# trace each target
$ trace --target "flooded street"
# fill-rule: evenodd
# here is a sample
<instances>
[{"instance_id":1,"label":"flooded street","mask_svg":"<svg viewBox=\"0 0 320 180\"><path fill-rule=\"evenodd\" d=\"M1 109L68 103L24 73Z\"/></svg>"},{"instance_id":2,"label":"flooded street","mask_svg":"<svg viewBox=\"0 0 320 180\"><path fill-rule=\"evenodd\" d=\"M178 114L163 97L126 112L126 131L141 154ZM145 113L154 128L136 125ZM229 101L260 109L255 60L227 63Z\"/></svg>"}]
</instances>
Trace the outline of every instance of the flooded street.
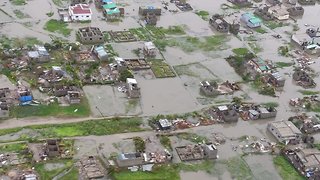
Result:
<instances>
[{"instance_id":1,"label":"flooded street","mask_svg":"<svg viewBox=\"0 0 320 180\"><path fill-rule=\"evenodd\" d=\"M258 140L266 138L272 142L277 141L267 130L267 123L274 121L286 120L290 117L302 113L293 111L289 104L290 99L303 96L300 91L305 89L293 83L292 77L296 64L285 67L278 68L279 72L286 80L282 91L276 91L276 97L267 96L259 94L257 88L253 87L252 82L245 81L225 59L234 54L233 49L245 47L262 59L269 60L275 63L293 63L294 57L286 57L277 53L280 46L287 46L293 51L295 47L290 44L291 33L304 33L308 27L320 27L320 6L305 6L304 16L295 21L291 19L283 26L272 29L263 24L262 28L267 32L259 33L254 30L250 30L251 34L242 33L237 35L218 33L210 27L208 20L215 13L225 14L234 13L239 15L244 12L254 9L234 9L222 10L221 5L228 2L224 0L188 0L195 11L173 13L177 8L174 4L169 3L168 10L164 10L156 26L167 28L174 26L181 26L185 33L178 35L168 35L167 41L172 43L165 46L165 50L158 53L153 59L162 60L168 64L176 76L156 78L154 73L143 75L137 72L133 72L142 96L138 99L128 98L126 93L121 90L120 86L102 85L87 85L82 87L91 109L91 116L85 118L65 119L65 122L73 122L117 116L136 116L147 117L160 115L181 114L199 111L214 105L228 104L236 97L241 97L244 102L259 104L268 103L277 103L277 117L265 120L247 121L240 119L237 123L227 124L216 124L175 131L186 133L194 133L213 141L214 133L221 133L226 139L226 143L218 145L218 159L214 164L213 173L202 171L193 172L181 171L180 176L182 180L195 180L236 179L236 171L230 168L230 160L236 160L241 165L245 165L253 179L261 180L268 179L278 180L282 179L273 163L274 156L268 153L262 154L244 154L240 147L248 145L253 137ZM94 3L89 4L93 14L91 22L79 23L70 23L66 26L72 32L65 36L56 32L49 32L43 28L50 19L60 19L57 10L58 6L51 0L28 0L27 4L19 6L13 4L6 0L6 2L0 2L0 35L10 38L35 38L43 42L50 42L52 37L56 37L73 42L77 41L76 33L79 28L90 26L99 28L103 31L119 31L144 27L143 22L138 14L139 6L145 5L164 6L160 0L121 0L117 1L120 7L125 7L124 17L118 22L106 22L100 9L96 8ZM97 136L75 137L75 145L78 149L74 159L87 155L109 155L115 152L119 153L135 151L131 138L137 136L145 138L154 137L156 132L148 130L144 132ZM239 82L241 90L233 94L222 95L215 97L207 97L200 93L200 85L201 81L230 82ZM119 57L126 59L137 58L135 50L143 48L144 41L122 43L108 42ZM0 127L5 128L21 127L28 125L44 124L43 119L39 118L14 119L10 122L0 121ZM319 57L313 57L315 63L309 66L315 70L315 75L314 79L318 86L309 90L318 91L320 82L319 70L320 64ZM0 75L0 88L15 88L9 79ZM182 140L174 136L170 136L173 148L192 142L190 141ZM20 134L32 134L26 130L15 136L1 135L0 140L7 141L18 140ZM63 119L47 118L47 123L63 123ZM204 19L195 13L199 11L208 11L209 15ZM215 35L223 38L214 41L207 38ZM41 97L41 93L37 90L34 94L35 97ZM315 136L315 142L320 142L320 134ZM208 46L196 46L199 41ZM172 162L182 162L176 156ZM297 24L300 30L292 32ZM278 40L271 35L281 35ZM315 112L307 112L311 115L317 114ZM249 30L246 26L240 30ZM211 43L220 44L213 47ZM51 11L53 15L49 18ZM241 136L244 140L239 140Z\"/></svg>"}]
</instances>

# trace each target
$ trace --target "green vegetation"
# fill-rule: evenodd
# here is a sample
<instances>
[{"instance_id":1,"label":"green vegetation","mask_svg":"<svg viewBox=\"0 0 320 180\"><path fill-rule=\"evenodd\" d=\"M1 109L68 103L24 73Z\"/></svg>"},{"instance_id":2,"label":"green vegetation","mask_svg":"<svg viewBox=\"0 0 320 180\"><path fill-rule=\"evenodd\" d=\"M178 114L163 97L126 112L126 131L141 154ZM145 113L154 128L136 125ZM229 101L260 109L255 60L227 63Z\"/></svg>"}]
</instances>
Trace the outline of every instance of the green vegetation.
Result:
<instances>
[{"instance_id":1,"label":"green vegetation","mask_svg":"<svg viewBox=\"0 0 320 180\"><path fill-rule=\"evenodd\" d=\"M267 32L264 28L260 27L258 28L253 29L258 33L263 34L267 33Z\"/></svg>"},{"instance_id":2,"label":"green vegetation","mask_svg":"<svg viewBox=\"0 0 320 180\"><path fill-rule=\"evenodd\" d=\"M208 21L209 17L208 19L209 13L209 12L201 10L202 11L198 11L195 13L203 19L203 20Z\"/></svg>"},{"instance_id":3,"label":"green vegetation","mask_svg":"<svg viewBox=\"0 0 320 180\"><path fill-rule=\"evenodd\" d=\"M259 94L270 96L274 97L275 95L275 91L274 87L267 85L263 82L262 81L261 77L256 77L256 78L252 83L253 88L257 89Z\"/></svg>"},{"instance_id":4,"label":"green vegetation","mask_svg":"<svg viewBox=\"0 0 320 180\"><path fill-rule=\"evenodd\" d=\"M254 53L256 54L262 51L263 49L255 42L249 42L248 44Z\"/></svg>"},{"instance_id":5,"label":"green vegetation","mask_svg":"<svg viewBox=\"0 0 320 180\"><path fill-rule=\"evenodd\" d=\"M250 78L247 74L245 70L246 69L245 65L247 62L249 60L255 57L255 55L249 52L249 53L242 55L240 55L230 56L226 58L227 62L233 67L236 72L236 73L240 75L244 81L248 81ZM241 50L241 53L245 51ZM239 50L235 52L238 52L239 54Z\"/></svg>"},{"instance_id":6,"label":"green vegetation","mask_svg":"<svg viewBox=\"0 0 320 180\"><path fill-rule=\"evenodd\" d=\"M17 77L14 71L12 71L7 68L2 68L2 71L1 69L0 74L2 74L8 77L8 78L11 82L15 84L17 81Z\"/></svg>"},{"instance_id":7,"label":"green vegetation","mask_svg":"<svg viewBox=\"0 0 320 180\"><path fill-rule=\"evenodd\" d=\"M0 145L0 151L1 153L6 152L22 152L22 151L27 149L27 144L25 143L12 143L10 144Z\"/></svg>"},{"instance_id":8,"label":"green vegetation","mask_svg":"<svg viewBox=\"0 0 320 180\"><path fill-rule=\"evenodd\" d=\"M250 53L248 49L246 48L235 48L237 49L233 49L232 52L238 56L244 56L249 53Z\"/></svg>"},{"instance_id":9,"label":"green vegetation","mask_svg":"<svg viewBox=\"0 0 320 180\"><path fill-rule=\"evenodd\" d=\"M25 0L10 0L10 2L14 5L20 6L23 5L27 4Z\"/></svg>"},{"instance_id":10,"label":"green vegetation","mask_svg":"<svg viewBox=\"0 0 320 180\"><path fill-rule=\"evenodd\" d=\"M4 135L9 134L16 133L24 129L33 130L36 134L40 134L35 138L46 138L67 137L82 136L95 135L99 136L104 135L131 132L137 132L145 130L139 126L142 124L141 119L135 118L129 118L123 119L113 118L115 119L92 120L74 123L58 124L53 124L28 126L19 128L5 129L1 130L0 135ZM27 135L21 135L18 140L28 140L31 138Z\"/></svg>"},{"instance_id":11,"label":"green vegetation","mask_svg":"<svg viewBox=\"0 0 320 180\"><path fill-rule=\"evenodd\" d=\"M151 37L147 30L145 28L139 27L141 28L133 28L129 29L130 32L136 36L139 40L143 41L147 41L151 40Z\"/></svg>"},{"instance_id":12,"label":"green vegetation","mask_svg":"<svg viewBox=\"0 0 320 180\"><path fill-rule=\"evenodd\" d=\"M156 78L161 78L174 77L176 76L172 69L165 61L157 59L153 59L155 60L149 60L151 66L151 70L152 70Z\"/></svg>"},{"instance_id":13,"label":"green vegetation","mask_svg":"<svg viewBox=\"0 0 320 180\"><path fill-rule=\"evenodd\" d=\"M182 171L189 171L193 172L202 171L209 172L213 169L214 165L211 161L204 161L200 163L180 163L176 164L160 165L155 165L153 168L152 172L144 172L140 171L134 172L129 171L113 172L112 175L115 180L168 180L180 180L180 177L179 172Z\"/></svg>"},{"instance_id":14,"label":"green vegetation","mask_svg":"<svg viewBox=\"0 0 320 180\"><path fill-rule=\"evenodd\" d=\"M52 19L47 22L46 23L44 27L44 29L50 32L54 32L59 33L65 36L69 36L70 35L72 30L67 28L68 24L57 20Z\"/></svg>"},{"instance_id":15,"label":"green vegetation","mask_svg":"<svg viewBox=\"0 0 320 180\"><path fill-rule=\"evenodd\" d=\"M293 24L293 31L299 31L300 29L299 25L297 24Z\"/></svg>"},{"instance_id":16,"label":"green vegetation","mask_svg":"<svg viewBox=\"0 0 320 180\"><path fill-rule=\"evenodd\" d=\"M273 30L274 29L281 27L287 26L290 24L288 23L279 22L273 21L267 21L263 23L265 24L264 25Z\"/></svg>"},{"instance_id":17,"label":"green vegetation","mask_svg":"<svg viewBox=\"0 0 320 180\"><path fill-rule=\"evenodd\" d=\"M206 137L198 135L199 134L191 133L181 133L177 134L177 137L181 139L183 139L196 143L208 143L209 141Z\"/></svg>"},{"instance_id":18,"label":"green vegetation","mask_svg":"<svg viewBox=\"0 0 320 180\"><path fill-rule=\"evenodd\" d=\"M267 107L275 108L279 106L280 105L276 102L269 102L261 104Z\"/></svg>"},{"instance_id":19,"label":"green vegetation","mask_svg":"<svg viewBox=\"0 0 320 180\"><path fill-rule=\"evenodd\" d=\"M165 148L169 150L173 150L171 145L171 141L169 137L164 135L161 135L159 136L160 142Z\"/></svg>"},{"instance_id":20,"label":"green vegetation","mask_svg":"<svg viewBox=\"0 0 320 180\"><path fill-rule=\"evenodd\" d=\"M238 157L234 157L234 158L229 159L224 162L226 164L227 168L230 173L232 177L238 177L235 179L245 179L250 180L248 179L253 179L252 173L250 168L247 164L242 158Z\"/></svg>"},{"instance_id":21,"label":"green vegetation","mask_svg":"<svg viewBox=\"0 0 320 180\"><path fill-rule=\"evenodd\" d=\"M52 1L56 6L63 7L64 4L63 1L69 1L67 0L52 0Z\"/></svg>"},{"instance_id":22,"label":"green vegetation","mask_svg":"<svg viewBox=\"0 0 320 180\"><path fill-rule=\"evenodd\" d=\"M79 172L77 168L76 167L72 167L72 169L65 175L61 178L59 179L62 180L78 180L79 176Z\"/></svg>"},{"instance_id":23,"label":"green vegetation","mask_svg":"<svg viewBox=\"0 0 320 180\"><path fill-rule=\"evenodd\" d=\"M161 31L166 34L169 35L182 35L186 34L184 30L184 27L180 26L170 26L167 28L161 28Z\"/></svg>"},{"instance_id":24,"label":"green vegetation","mask_svg":"<svg viewBox=\"0 0 320 180\"><path fill-rule=\"evenodd\" d=\"M289 62L276 62L277 69L278 68L282 68L289 67L293 65L293 63Z\"/></svg>"},{"instance_id":25,"label":"green vegetation","mask_svg":"<svg viewBox=\"0 0 320 180\"><path fill-rule=\"evenodd\" d=\"M160 39L165 38L165 34L162 30L161 28L153 26L146 26L146 28L153 38L154 37L156 39Z\"/></svg>"},{"instance_id":26,"label":"green vegetation","mask_svg":"<svg viewBox=\"0 0 320 180\"><path fill-rule=\"evenodd\" d=\"M126 82L126 79L129 78L133 78L134 76L133 75L129 70L125 69L120 71L119 80L123 82Z\"/></svg>"},{"instance_id":27,"label":"green vegetation","mask_svg":"<svg viewBox=\"0 0 320 180\"><path fill-rule=\"evenodd\" d=\"M22 19L31 17L27 14L26 14L19 10L14 10L13 12L17 18Z\"/></svg>"},{"instance_id":28,"label":"green vegetation","mask_svg":"<svg viewBox=\"0 0 320 180\"><path fill-rule=\"evenodd\" d=\"M28 117L34 117L38 116L43 117L49 116L62 117L86 117L90 115L91 111L90 112L90 107L86 99L82 98L80 104L73 104L69 106L61 106L57 103L53 103L48 105L28 106L16 106L11 109L10 113L11 117L21 118Z\"/></svg>"},{"instance_id":29,"label":"green vegetation","mask_svg":"<svg viewBox=\"0 0 320 180\"><path fill-rule=\"evenodd\" d=\"M289 162L289 161L286 160L284 156L277 155L273 160L273 164L274 163L279 173L283 180L284 179L297 180L301 180L305 179L305 178L301 176Z\"/></svg>"},{"instance_id":30,"label":"green vegetation","mask_svg":"<svg viewBox=\"0 0 320 180\"><path fill-rule=\"evenodd\" d=\"M51 11L51 12L45 14L49 17L52 17L54 14L55 13Z\"/></svg>"},{"instance_id":31,"label":"green vegetation","mask_svg":"<svg viewBox=\"0 0 320 180\"><path fill-rule=\"evenodd\" d=\"M304 95L318 95L320 92L318 91L304 90L299 90L300 93Z\"/></svg>"},{"instance_id":32,"label":"green vegetation","mask_svg":"<svg viewBox=\"0 0 320 180\"><path fill-rule=\"evenodd\" d=\"M135 147L136 151L139 152L144 152L145 150L145 141L140 137L134 137L133 140Z\"/></svg>"},{"instance_id":33,"label":"green vegetation","mask_svg":"<svg viewBox=\"0 0 320 180\"><path fill-rule=\"evenodd\" d=\"M188 52L192 52L196 50L211 51L223 50L227 48L228 47L224 44L229 40L226 36L222 35L213 35L215 36L210 36L202 38L192 37L184 37L168 39L158 39L154 41L154 44L160 49L158 50L164 51L166 46L173 47L180 47L183 51Z\"/></svg>"},{"instance_id":34,"label":"green vegetation","mask_svg":"<svg viewBox=\"0 0 320 180\"><path fill-rule=\"evenodd\" d=\"M204 68L202 64L198 63L193 63L189 64L183 65L178 65L173 67L175 71L179 76L183 75L199 78L201 77L193 71L191 71L193 70L189 67L194 66L200 69L200 68Z\"/></svg>"},{"instance_id":35,"label":"green vegetation","mask_svg":"<svg viewBox=\"0 0 320 180\"><path fill-rule=\"evenodd\" d=\"M55 161L46 162L42 163L39 163L34 166L36 171L39 175L41 179L52 179L59 174L66 170L71 168L73 164L73 161L71 160L57 160ZM54 164L58 164L58 167L50 169L46 166L50 163ZM61 167L59 166L60 164L61 166Z\"/></svg>"},{"instance_id":36,"label":"green vegetation","mask_svg":"<svg viewBox=\"0 0 320 180\"><path fill-rule=\"evenodd\" d=\"M151 172L147 172L139 171L135 172L127 171L123 171L111 174L115 180L178 180L180 179L179 172L171 165L157 165L153 167L153 171Z\"/></svg>"},{"instance_id":37,"label":"green vegetation","mask_svg":"<svg viewBox=\"0 0 320 180\"><path fill-rule=\"evenodd\" d=\"M278 49L278 54L282 56L288 57L289 55L289 47L287 46L280 46Z\"/></svg>"}]
</instances>

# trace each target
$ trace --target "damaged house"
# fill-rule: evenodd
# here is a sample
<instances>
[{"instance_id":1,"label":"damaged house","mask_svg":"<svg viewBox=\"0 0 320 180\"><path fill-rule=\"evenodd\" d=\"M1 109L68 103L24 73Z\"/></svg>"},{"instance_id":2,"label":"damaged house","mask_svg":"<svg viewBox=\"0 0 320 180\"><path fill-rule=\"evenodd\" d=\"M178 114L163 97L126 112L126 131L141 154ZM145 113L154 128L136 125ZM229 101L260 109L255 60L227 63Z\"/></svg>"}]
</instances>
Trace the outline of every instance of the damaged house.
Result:
<instances>
[{"instance_id":1,"label":"damaged house","mask_svg":"<svg viewBox=\"0 0 320 180\"><path fill-rule=\"evenodd\" d=\"M139 14L143 16L146 16L148 14L153 14L157 16L160 16L161 14L161 7L147 6L140 6L139 9Z\"/></svg>"},{"instance_id":2,"label":"damaged house","mask_svg":"<svg viewBox=\"0 0 320 180\"><path fill-rule=\"evenodd\" d=\"M146 163L146 159L143 155L142 153L123 153L118 156L116 160L116 163L118 167L126 167L137 166L142 165Z\"/></svg>"},{"instance_id":3,"label":"damaged house","mask_svg":"<svg viewBox=\"0 0 320 180\"><path fill-rule=\"evenodd\" d=\"M207 144L203 144L199 145L199 144L194 145L190 145L177 147L175 148L178 155L182 162L183 161L190 161L208 159L217 159L218 157L217 153L218 153L217 147L212 144L213 143L209 143Z\"/></svg>"},{"instance_id":4,"label":"damaged house","mask_svg":"<svg viewBox=\"0 0 320 180\"><path fill-rule=\"evenodd\" d=\"M301 115L300 115L292 117L289 118L289 121L293 122L301 131L308 134L318 132L320 131L320 121L317 117L313 116L308 116L304 114L303 114Z\"/></svg>"},{"instance_id":5,"label":"damaged house","mask_svg":"<svg viewBox=\"0 0 320 180\"><path fill-rule=\"evenodd\" d=\"M48 52L44 46L36 45L35 46L33 51L29 51L28 54L29 61L44 62L48 62L50 60L50 56Z\"/></svg>"},{"instance_id":6,"label":"damaged house","mask_svg":"<svg viewBox=\"0 0 320 180\"><path fill-rule=\"evenodd\" d=\"M100 44L104 43L104 36L99 28L95 27L86 27L82 28L79 28L78 33L77 31L77 36L78 36L81 42L81 43L88 44Z\"/></svg>"},{"instance_id":7,"label":"damaged house","mask_svg":"<svg viewBox=\"0 0 320 180\"><path fill-rule=\"evenodd\" d=\"M48 157L55 157L60 156L59 143L59 141L55 139L48 139L47 141L46 139L45 149L45 153L46 153Z\"/></svg>"},{"instance_id":8,"label":"damaged house","mask_svg":"<svg viewBox=\"0 0 320 180\"><path fill-rule=\"evenodd\" d=\"M296 148L287 148L283 150L283 154L290 162L301 174L309 179L313 179L315 180L320 179L320 152L318 149L314 148L313 149L309 148L304 149Z\"/></svg>"},{"instance_id":9,"label":"damaged house","mask_svg":"<svg viewBox=\"0 0 320 180\"><path fill-rule=\"evenodd\" d=\"M289 16L294 17L298 16L302 16L304 13L304 8L301 6L293 6L295 7L288 8L287 11L289 12Z\"/></svg>"},{"instance_id":10,"label":"damaged house","mask_svg":"<svg viewBox=\"0 0 320 180\"><path fill-rule=\"evenodd\" d=\"M217 107L216 111L216 115L217 115L219 119L223 120L225 122L237 122L239 118L239 115L233 106L229 106L223 105L225 106L221 106Z\"/></svg>"},{"instance_id":11,"label":"damaged house","mask_svg":"<svg viewBox=\"0 0 320 180\"><path fill-rule=\"evenodd\" d=\"M79 91L68 91L66 97L67 100L69 104L79 104L81 100L80 96L81 98L81 96Z\"/></svg>"},{"instance_id":12,"label":"damaged house","mask_svg":"<svg viewBox=\"0 0 320 180\"><path fill-rule=\"evenodd\" d=\"M240 87L235 83L230 83L229 81L223 82L225 83L218 84L215 82L210 83L207 81L203 81L201 82L200 83L200 92L207 96L213 96L227 94L231 94L235 91L240 90Z\"/></svg>"},{"instance_id":13,"label":"damaged house","mask_svg":"<svg viewBox=\"0 0 320 180\"><path fill-rule=\"evenodd\" d=\"M155 26L157 23L158 19L156 15L154 14L148 13L144 18L144 20L146 24L146 25L150 25Z\"/></svg>"},{"instance_id":14,"label":"damaged house","mask_svg":"<svg viewBox=\"0 0 320 180\"><path fill-rule=\"evenodd\" d=\"M156 56L157 52L157 49L153 42L145 42L144 45L143 50L145 55L149 57L153 57Z\"/></svg>"},{"instance_id":15,"label":"damaged house","mask_svg":"<svg viewBox=\"0 0 320 180\"><path fill-rule=\"evenodd\" d=\"M3 118L8 118L9 116L9 105L5 102L1 102L0 100L0 119Z\"/></svg>"},{"instance_id":16,"label":"damaged house","mask_svg":"<svg viewBox=\"0 0 320 180\"><path fill-rule=\"evenodd\" d=\"M320 54L320 38L314 37L313 38L311 37L306 33L301 33L303 34L296 34L292 35L291 39L292 43L299 47L299 48L303 50L309 54L315 55Z\"/></svg>"},{"instance_id":17,"label":"damaged house","mask_svg":"<svg viewBox=\"0 0 320 180\"><path fill-rule=\"evenodd\" d=\"M140 96L140 87L139 89L138 84L136 80L136 79L131 78L127 78L126 82L127 88L127 93L129 98L139 98Z\"/></svg>"},{"instance_id":18,"label":"damaged house","mask_svg":"<svg viewBox=\"0 0 320 180\"><path fill-rule=\"evenodd\" d=\"M271 7L268 9L268 11L271 15L275 17L275 19L282 21L283 20L288 20L289 18L289 12L288 12L286 7L280 5L276 5Z\"/></svg>"},{"instance_id":19,"label":"damaged house","mask_svg":"<svg viewBox=\"0 0 320 180\"><path fill-rule=\"evenodd\" d=\"M299 85L305 88L311 88L316 86L316 84L314 80L312 79L308 73L302 70L298 69L297 71L296 69L292 76L294 81Z\"/></svg>"},{"instance_id":20,"label":"damaged house","mask_svg":"<svg viewBox=\"0 0 320 180\"><path fill-rule=\"evenodd\" d=\"M274 73L269 73L264 76L264 80L265 82L270 84L275 87L284 87L285 83L285 78L278 73L280 72L272 72Z\"/></svg>"},{"instance_id":21,"label":"damaged house","mask_svg":"<svg viewBox=\"0 0 320 180\"><path fill-rule=\"evenodd\" d=\"M274 16L273 15L269 13L268 8L269 10L269 6L265 5L261 5L263 6L259 6L254 12L254 14L260 17L264 20L266 21L270 21L274 19Z\"/></svg>"},{"instance_id":22,"label":"damaged house","mask_svg":"<svg viewBox=\"0 0 320 180\"><path fill-rule=\"evenodd\" d=\"M272 73L272 71L274 68L272 64L271 63L260 58L256 58L249 60L246 65L247 69L247 72L250 74L252 78L254 78L259 75L263 74Z\"/></svg>"},{"instance_id":23,"label":"damaged house","mask_svg":"<svg viewBox=\"0 0 320 180\"><path fill-rule=\"evenodd\" d=\"M227 33L229 32L229 25L223 18L223 17L217 14L216 14L212 16L209 21L210 25L218 31L218 32Z\"/></svg>"},{"instance_id":24,"label":"damaged house","mask_svg":"<svg viewBox=\"0 0 320 180\"><path fill-rule=\"evenodd\" d=\"M248 0L227 0L230 2L238 6L243 7L247 6L251 6L253 4Z\"/></svg>"},{"instance_id":25,"label":"damaged house","mask_svg":"<svg viewBox=\"0 0 320 180\"><path fill-rule=\"evenodd\" d=\"M98 46L94 48L94 53L98 58L100 61L104 61L108 60L108 54L103 46Z\"/></svg>"},{"instance_id":26,"label":"damaged house","mask_svg":"<svg viewBox=\"0 0 320 180\"><path fill-rule=\"evenodd\" d=\"M89 156L80 160L78 164L79 168L79 174L87 179L97 179L102 178L105 176L104 171L106 171L102 168L101 164L98 159L97 159L93 156Z\"/></svg>"},{"instance_id":27,"label":"damaged house","mask_svg":"<svg viewBox=\"0 0 320 180\"><path fill-rule=\"evenodd\" d=\"M219 32L225 33L229 33L229 32L234 34L237 35L240 29L240 23L233 17L228 17L230 16L224 17L218 14L215 14L210 18L209 23L211 26Z\"/></svg>"},{"instance_id":28,"label":"damaged house","mask_svg":"<svg viewBox=\"0 0 320 180\"><path fill-rule=\"evenodd\" d=\"M300 130L290 121L275 121L277 122L272 122L268 124L267 128L270 133L280 142L287 144L299 144L302 139L302 134Z\"/></svg>"}]
</instances>

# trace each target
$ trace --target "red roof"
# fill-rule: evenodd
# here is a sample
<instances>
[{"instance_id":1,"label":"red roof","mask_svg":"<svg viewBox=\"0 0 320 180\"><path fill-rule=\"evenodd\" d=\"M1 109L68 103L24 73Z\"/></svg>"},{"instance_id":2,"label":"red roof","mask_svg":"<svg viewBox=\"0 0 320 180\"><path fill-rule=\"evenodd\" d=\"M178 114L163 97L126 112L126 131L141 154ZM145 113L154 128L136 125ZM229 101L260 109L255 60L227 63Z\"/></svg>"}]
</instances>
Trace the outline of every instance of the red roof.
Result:
<instances>
[{"instance_id":1,"label":"red roof","mask_svg":"<svg viewBox=\"0 0 320 180\"><path fill-rule=\"evenodd\" d=\"M90 5L82 4L76 4L75 6L71 6L70 8L74 15L75 14L91 14L91 10L89 6Z\"/></svg>"}]
</instances>

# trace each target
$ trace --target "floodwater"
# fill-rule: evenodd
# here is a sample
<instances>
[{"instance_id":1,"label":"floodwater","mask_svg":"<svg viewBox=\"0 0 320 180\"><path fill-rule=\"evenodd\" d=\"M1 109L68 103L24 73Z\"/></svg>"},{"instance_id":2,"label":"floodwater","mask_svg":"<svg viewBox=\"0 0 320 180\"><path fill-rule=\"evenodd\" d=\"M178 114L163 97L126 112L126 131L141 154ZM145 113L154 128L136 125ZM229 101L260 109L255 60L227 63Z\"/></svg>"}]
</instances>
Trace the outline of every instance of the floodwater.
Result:
<instances>
[{"instance_id":1,"label":"floodwater","mask_svg":"<svg viewBox=\"0 0 320 180\"><path fill-rule=\"evenodd\" d=\"M176 78L154 79L146 79L142 77L137 77L142 96L136 107L128 109L129 102L125 95L118 92L116 88L108 86L85 86L84 90L91 106L93 116L130 115L139 115L150 116L160 114L168 114L183 113L198 110L206 106L201 104L198 100L201 96L197 93L200 85L196 84L202 80L240 81L241 79L228 64L224 59L232 54L232 48L249 47L247 42L230 35L230 39L226 44L230 47L224 51L212 52L204 52L200 51L186 52L177 47L168 47L163 54L168 64L175 67L187 64L188 75L184 74ZM193 132L210 137L213 132L219 132L230 138L235 138L246 135L261 138L267 137L273 141L272 136L265 131L268 122L287 119L296 113L291 111L288 103L291 98L302 97L299 92L302 88L292 84L291 77L293 67L289 67L278 70L286 79L284 91L277 93L277 98L260 95L248 85L243 85L243 90L240 94L245 94L250 97L246 100L258 103L279 102L278 114L275 119L251 122L241 120L237 123L231 124L222 124L204 127L198 127L187 131ZM8 2L0 8L14 17L13 11L17 9L29 15L29 18L14 20L0 11L0 22L13 21L0 27L0 33L12 37L35 37L42 41L49 42L50 38L48 34L53 34L59 37L63 37L57 33L48 33L42 28L49 19L58 19L56 7L51 0L33 0L22 6L14 6ZM138 15L138 5L149 5L162 6L160 0L149 1L145 0L121 0L117 2L126 8L125 17L122 22L108 23L102 20L102 13L91 4L94 20L87 24L77 23L68 24L74 30L68 39L75 42L75 31L80 27L84 27L89 25L99 27L102 31L113 30L119 30L140 27L141 22ZM277 48L290 41L290 37L284 31L292 31L292 25L272 30L268 29L268 33L264 34L253 33L258 40L254 42L263 49L258 55L263 58L278 62L292 62L291 58L282 57L278 55ZM193 12L181 12L174 14L167 11L160 18L158 25L166 27L173 25L185 25L187 34L193 36L210 36L216 33L209 27L208 22L203 20ZM111 144L132 136L150 136L154 132L135 133L100 137L84 137L81 142L76 143L79 149L78 155L94 153L96 145L101 145L107 154L118 150ZM272 157L268 155L256 156L247 156L245 159L257 179L280 179L272 163ZM304 6L305 10L304 16L296 21L302 33L307 28L305 24L317 27L320 26L318 18L320 14L320 7L316 6ZM227 13L219 8L227 0L190 0L189 3L197 10L207 10L212 15L216 13ZM238 156L240 152L236 152L231 149L237 143L229 140L226 144L219 146L219 158L223 160ZM123 58L130 58L135 55L131 51L133 47L143 45L139 43L117 44L114 48ZM181 172L182 179L215 179L204 172ZM0 75L0 87L14 87L7 79ZM279 34L284 38L280 39L272 38L272 34ZM54 17L49 17L45 14L51 11L55 12ZM320 61L310 66L318 70ZM227 173L222 175L223 179L231 179ZM174 5L169 3L169 9L177 9ZM320 85L320 76L314 79ZM220 99L224 100L231 97L220 96ZM316 141L320 142L320 137L315 135ZM293 24L292 20L288 21Z\"/></svg>"}]
</instances>

